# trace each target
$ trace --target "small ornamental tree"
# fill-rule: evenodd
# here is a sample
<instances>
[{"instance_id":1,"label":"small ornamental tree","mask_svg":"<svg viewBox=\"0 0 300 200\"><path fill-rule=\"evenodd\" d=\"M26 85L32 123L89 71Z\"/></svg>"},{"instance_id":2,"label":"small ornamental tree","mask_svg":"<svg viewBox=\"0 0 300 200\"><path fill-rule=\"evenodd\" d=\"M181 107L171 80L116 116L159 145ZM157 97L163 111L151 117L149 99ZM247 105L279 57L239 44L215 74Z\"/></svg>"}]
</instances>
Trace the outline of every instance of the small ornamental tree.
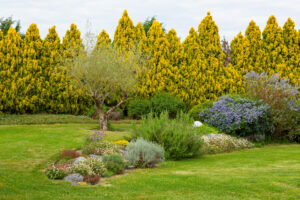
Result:
<instances>
[{"instance_id":1,"label":"small ornamental tree","mask_svg":"<svg viewBox=\"0 0 300 200\"><path fill-rule=\"evenodd\" d=\"M99 117L100 130L108 130L108 118L109 114L122 105L126 101L126 97L132 93L135 87L134 86L136 82L136 73L139 67L140 66L144 66L143 59L134 51L126 52L119 50L121 49L108 46L100 46L94 50L91 54L86 55L86 54L77 56L71 61L66 64L68 67L68 72L71 78L72 83L77 87L86 92L91 96L96 106ZM107 111L103 110L104 101L117 92L122 94L122 100Z\"/></svg>"}]
</instances>

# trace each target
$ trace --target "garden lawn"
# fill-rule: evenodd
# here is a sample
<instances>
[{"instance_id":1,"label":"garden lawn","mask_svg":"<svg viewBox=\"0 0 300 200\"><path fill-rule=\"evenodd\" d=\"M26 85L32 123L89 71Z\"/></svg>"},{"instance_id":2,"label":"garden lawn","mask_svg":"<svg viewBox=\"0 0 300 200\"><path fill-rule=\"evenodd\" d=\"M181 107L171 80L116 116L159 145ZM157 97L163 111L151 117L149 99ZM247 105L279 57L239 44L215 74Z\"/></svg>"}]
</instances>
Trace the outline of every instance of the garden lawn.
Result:
<instances>
[{"instance_id":1,"label":"garden lawn","mask_svg":"<svg viewBox=\"0 0 300 200\"><path fill-rule=\"evenodd\" d=\"M300 199L300 145L286 145L270 146L231 153L205 156L200 158L189 159L180 161L166 161L160 168L152 169L139 169L122 176L108 179L105 184L93 186L74 186L67 182L49 180L44 173L50 162L54 162L60 150L79 148L84 142L85 136L98 126L96 122L89 124L62 124L40 125L0 125L0 199L39 199L48 200L67 199L71 200L108 199L165 199L190 199L218 200L224 199L233 200L250 199L295 200ZM109 136L105 139L112 140L120 139L130 136L130 124L119 122L112 125L114 132L108 132Z\"/></svg>"}]
</instances>

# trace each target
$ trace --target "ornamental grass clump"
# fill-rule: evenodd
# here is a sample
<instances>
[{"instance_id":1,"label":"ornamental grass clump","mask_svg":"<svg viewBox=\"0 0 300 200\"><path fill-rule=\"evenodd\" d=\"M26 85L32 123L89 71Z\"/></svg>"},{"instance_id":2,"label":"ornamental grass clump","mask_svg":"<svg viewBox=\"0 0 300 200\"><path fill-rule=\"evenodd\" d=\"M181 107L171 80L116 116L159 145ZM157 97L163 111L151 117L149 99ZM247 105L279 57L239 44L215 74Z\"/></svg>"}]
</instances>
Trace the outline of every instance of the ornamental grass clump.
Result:
<instances>
[{"instance_id":1,"label":"ornamental grass clump","mask_svg":"<svg viewBox=\"0 0 300 200\"><path fill-rule=\"evenodd\" d=\"M214 102L213 106L209 109L205 109L199 114L201 121L216 127L222 132L233 135L253 137L254 136L264 136L272 130L273 126L272 122L270 118L270 110L269 106L260 101L245 98L237 96L232 96L228 95L226 96L220 97L218 101Z\"/></svg>"},{"instance_id":2,"label":"ornamental grass clump","mask_svg":"<svg viewBox=\"0 0 300 200\"><path fill-rule=\"evenodd\" d=\"M296 140L300 135L300 108L299 104L298 90L299 88L290 84L288 79L280 79L280 76L277 74L273 74L272 76L268 76L266 73L258 74L254 72L249 72L246 76L246 88L247 94L251 97L257 98L263 101L264 103L269 105L271 109L271 116L275 126L272 136L272 138L279 140L287 140L285 139Z\"/></svg>"},{"instance_id":3,"label":"ornamental grass clump","mask_svg":"<svg viewBox=\"0 0 300 200\"><path fill-rule=\"evenodd\" d=\"M168 111L163 111L159 116L152 113L142 118L141 125L134 127L134 131L137 137L141 137L147 140L160 144L164 149L166 158L171 159L176 159L176 160L195 156L201 154L201 150L202 142L201 136L198 134L196 129L192 127L194 121L189 115L182 112L180 112L177 114L175 119L170 119Z\"/></svg>"},{"instance_id":4,"label":"ornamental grass clump","mask_svg":"<svg viewBox=\"0 0 300 200\"><path fill-rule=\"evenodd\" d=\"M128 160L130 166L141 168L148 167L146 168L151 168L155 167L159 163L164 161L164 149L159 145L152 142L147 141L142 138L138 138L136 141L130 142L128 146L126 146L126 150L125 159Z\"/></svg>"}]
</instances>

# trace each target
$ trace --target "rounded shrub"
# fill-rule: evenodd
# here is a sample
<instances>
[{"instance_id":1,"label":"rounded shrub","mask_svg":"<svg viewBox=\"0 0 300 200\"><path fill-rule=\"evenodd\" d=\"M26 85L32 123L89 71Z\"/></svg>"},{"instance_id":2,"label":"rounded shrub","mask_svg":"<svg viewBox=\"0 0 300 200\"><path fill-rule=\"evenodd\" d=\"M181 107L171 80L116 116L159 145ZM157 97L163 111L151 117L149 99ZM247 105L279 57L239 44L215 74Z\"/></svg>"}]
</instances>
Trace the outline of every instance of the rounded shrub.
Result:
<instances>
[{"instance_id":1,"label":"rounded shrub","mask_svg":"<svg viewBox=\"0 0 300 200\"><path fill-rule=\"evenodd\" d=\"M245 98L237 96L232 96L228 95L219 98L219 100L215 102L211 108L205 109L201 112L199 116L201 121L216 127L222 132L229 134L241 136L256 136L268 134L272 129L273 125L270 119L270 110L269 106L265 104L260 101Z\"/></svg>"},{"instance_id":2,"label":"rounded shrub","mask_svg":"<svg viewBox=\"0 0 300 200\"><path fill-rule=\"evenodd\" d=\"M160 145L147 141L142 138L138 138L136 141L130 142L128 146L126 147L126 151L127 151L125 155L126 160L128 160L129 164L130 165L136 167L147 167L151 168L156 166L160 162L164 161L164 150Z\"/></svg>"},{"instance_id":3,"label":"rounded shrub","mask_svg":"<svg viewBox=\"0 0 300 200\"><path fill-rule=\"evenodd\" d=\"M62 179L67 176L67 173L63 170L56 167L52 167L51 169L47 169L46 174L46 176L50 179Z\"/></svg>"},{"instance_id":4,"label":"rounded shrub","mask_svg":"<svg viewBox=\"0 0 300 200\"><path fill-rule=\"evenodd\" d=\"M178 98L170 94L163 92L162 92L154 95L151 100L152 104L152 108L155 113L160 114L164 111L168 111L168 112L171 117L175 117L178 112L186 110L185 109L185 104Z\"/></svg>"},{"instance_id":5,"label":"rounded shrub","mask_svg":"<svg viewBox=\"0 0 300 200\"><path fill-rule=\"evenodd\" d=\"M200 120L199 114L203 111L202 110L209 108L211 108L213 106L213 102L211 101L207 101L195 106L188 112L191 117L195 120Z\"/></svg>"},{"instance_id":6,"label":"rounded shrub","mask_svg":"<svg viewBox=\"0 0 300 200\"><path fill-rule=\"evenodd\" d=\"M151 109L151 101L146 99L137 99L129 101L127 108L128 110L128 116L132 117L136 119L140 119L143 115L145 115L149 113Z\"/></svg>"},{"instance_id":7,"label":"rounded shrub","mask_svg":"<svg viewBox=\"0 0 300 200\"><path fill-rule=\"evenodd\" d=\"M166 158L175 159L179 159L191 157L201 154L201 150L202 142L201 136L198 134L196 129L192 127L193 123L193 119L187 114L181 112L177 115L175 119L170 119L167 111L163 111L160 116L151 113L143 118L140 125L134 127L134 131L137 137L141 137L159 144L164 147Z\"/></svg>"},{"instance_id":8,"label":"rounded shrub","mask_svg":"<svg viewBox=\"0 0 300 200\"><path fill-rule=\"evenodd\" d=\"M123 159L120 155L116 154L112 154L114 155L108 155L103 157L103 161L108 171L110 171L114 174L120 174L124 173L125 163Z\"/></svg>"}]
</instances>

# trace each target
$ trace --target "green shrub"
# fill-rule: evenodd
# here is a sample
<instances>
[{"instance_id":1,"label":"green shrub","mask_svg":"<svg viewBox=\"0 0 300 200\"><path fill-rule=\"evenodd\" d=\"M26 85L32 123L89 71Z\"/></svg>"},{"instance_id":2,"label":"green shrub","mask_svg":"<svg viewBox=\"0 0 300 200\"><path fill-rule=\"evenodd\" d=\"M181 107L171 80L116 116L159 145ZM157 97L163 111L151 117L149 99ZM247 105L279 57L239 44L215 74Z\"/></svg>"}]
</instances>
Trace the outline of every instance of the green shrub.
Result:
<instances>
[{"instance_id":1,"label":"green shrub","mask_svg":"<svg viewBox=\"0 0 300 200\"><path fill-rule=\"evenodd\" d=\"M107 155L111 154L120 153L117 147L113 144L107 141L96 141L94 142L90 142L86 144L85 145L82 150L82 153L87 155L91 154L100 155Z\"/></svg>"},{"instance_id":2,"label":"green shrub","mask_svg":"<svg viewBox=\"0 0 300 200\"><path fill-rule=\"evenodd\" d=\"M120 174L124 173L125 164L122 157L121 156L117 154L112 154L114 155L108 155L103 157L103 161L108 171L114 172L112 173L114 174Z\"/></svg>"},{"instance_id":3,"label":"green shrub","mask_svg":"<svg viewBox=\"0 0 300 200\"><path fill-rule=\"evenodd\" d=\"M229 135L223 134L218 134L211 136L210 134L208 135L203 135L202 137L204 142L203 145L202 150L203 148L204 153L212 154L219 153L235 151L248 148L253 148L254 144L245 139L241 138L237 138Z\"/></svg>"},{"instance_id":4,"label":"green shrub","mask_svg":"<svg viewBox=\"0 0 300 200\"><path fill-rule=\"evenodd\" d=\"M199 115L200 114L202 110L209 108L211 108L213 106L213 102L211 101L207 101L209 102L205 102L195 106L188 112L191 117L195 120L200 120Z\"/></svg>"},{"instance_id":5,"label":"green shrub","mask_svg":"<svg viewBox=\"0 0 300 200\"><path fill-rule=\"evenodd\" d=\"M88 158L88 159L81 161L77 163L71 167L71 172L74 173L78 173L84 176L91 176L98 175L103 176L106 172L107 170L103 162L96 158Z\"/></svg>"},{"instance_id":6,"label":"green shrub","mask_svg":"<svg viewBox=\"0 0 300 200\"><path fill-rule=\"evenodd\" d=\"M178 98L170 94L162 92L163 93L158 93L153 96L151 100L152 104L153 111L157 114L159 115L160 114L164 111L168 111L168 112L171 117L175 117L178 112L180 111L184 111L185 109L185 104Z\"/></svg>"},{"instance_id":7,"label":"green shrub","mask_svg":"<svg viewBox=\"0 0 300 200\"><path fill-rule=\"evenodd\" d=\"M131 100L128 104L127 108L128 110L128 116L132 117L136 119L140 119L143 115L145 115L149 113L151 109L151 101L146 99L134 99L136 100Z\"/></svg>"},{"instance_id":8,"label":"green shrub","mask_svg":"<svg viewBox=\"0 0 300 200\"><path fill-rule=\"evenodd\" d=\"M202 142L201 135L197 134L197 130L192 127L193 123L193 119L189 115L182 112L178 114L176 118L172 120L168 117L168 112L164 111L160 116L153 116L153 112L143 118L140 126L135 126L134 131L137 137L141 137L145 139L162 145L166 152L166 158L176 159L180 159L189 157L193 157L201 153L201 148Z\"/></svg>"},{"instance_id":9,"label":"green shrub","mask_svg":"<svg viewBox=\"0 0 300 200\"><path fill-rule=\"evenodd\" d=\"M46 176L50 179L62 179L67 176L67 173L61 169L58 168L53 166L53 168L49 169L47 169L46 174Z\"/></svg>"},{"instance_id":10,"label":"green shrub","mask_svg":"<svg viewBox=\"0 0 300 200\"><path fill-rule=\"evenodd\" d=\"M142 138L138 138L136 141L130 142L128 146L126 146L127 154L126 152L125 157L128 161L130 165L136 167L147 167L151 168L156 166L156 165L164 160L164 150L160 145L147 141Z\"/></svg>"}]
</instances>

